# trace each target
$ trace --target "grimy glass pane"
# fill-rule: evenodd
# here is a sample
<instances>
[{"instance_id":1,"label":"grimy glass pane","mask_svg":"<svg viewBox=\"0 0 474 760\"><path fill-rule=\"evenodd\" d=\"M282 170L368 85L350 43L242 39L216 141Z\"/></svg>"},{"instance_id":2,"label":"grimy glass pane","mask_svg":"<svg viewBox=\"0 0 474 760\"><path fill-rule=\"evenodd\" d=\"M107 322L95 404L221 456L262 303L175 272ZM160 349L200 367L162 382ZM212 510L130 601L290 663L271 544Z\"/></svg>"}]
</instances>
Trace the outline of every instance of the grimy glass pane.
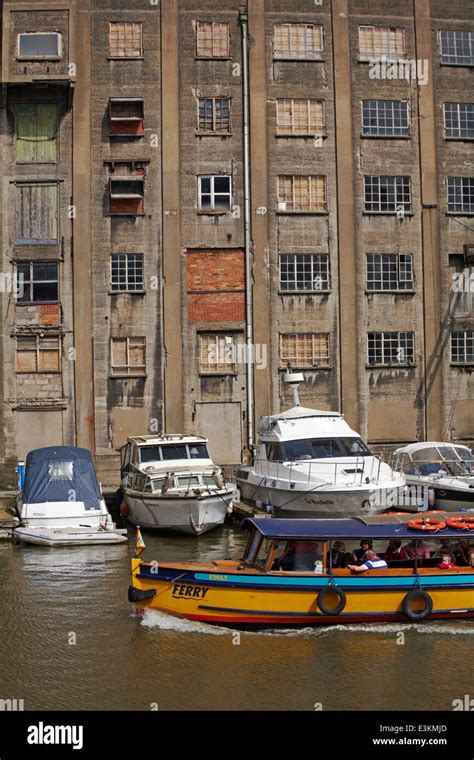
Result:
<instances>
[{"instance_id":1,"label":"grimy glass pane","mask_svg":"<svg viewBox=\"0 0 474 760\"><path fill-rule=\"evenodd\" d=\"M19 34L19 53L21 57L35 57L50 56L57 57L59 52L58 47L58 35L55 33L37 33L33 34Z\"/></svg>"}]
</instances>

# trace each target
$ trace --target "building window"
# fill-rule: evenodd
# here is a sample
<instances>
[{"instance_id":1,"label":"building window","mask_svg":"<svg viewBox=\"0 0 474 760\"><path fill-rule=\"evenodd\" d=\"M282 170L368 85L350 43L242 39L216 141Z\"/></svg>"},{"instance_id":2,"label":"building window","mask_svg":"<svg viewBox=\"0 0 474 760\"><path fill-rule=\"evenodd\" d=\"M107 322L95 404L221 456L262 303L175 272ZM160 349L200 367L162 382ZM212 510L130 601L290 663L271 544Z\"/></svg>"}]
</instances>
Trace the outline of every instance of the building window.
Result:
<instances>
[{"instance_id":1,"label":"building window","mask_svg":"<svg viewBox=\"0 0 474 760\"><path fill-rule=\"evenodd\" d=\"M18 103L14 105L15 121L15 161L22 163L48 163L57 161L59 118L59 103L28 103L22 104Z\"/></svg>"},{"instance_id":2,"label":"building window","mask_svg":"<svg viewBox=\"0 0 474 760\"><path fill-rule=\"evenodd\" d=\"M228 23L206 22L198 22L196 28L196 53L197 57L210 59L215 58L230 58L230 28Z\"/></svg>"},{"instance_id":3,"label":"building window","mask_svg":"<svg viewBox=\"0 0 474 760\"><path fill-rule=\"evenodd\" d=\"M309 99L279 99L277 102L277 131L278 135L292 136L306 135L313 136L325 134L325 103L323 100Z\"/></svg>"},{"instance_id":4,"label":"building window","mask_svg":"<svg viewBox=\"0 0 474 760\"><path fill-rule=\"evenodd\" d=\"M230 99L227 97L222 98L218 97L198 98L198 132L202 134L214 134L221 135L230 133Z\"/></svg>"},{"instance_id":5,"label":"building window","mask_svg":"<svg viewBox=\"0 0 474 760\"><path fill-rule=\"evenodd\" d=\"M17 59L24 60L59 60L62 56L62 35L56 32L34 32L32 33L20 33L17 37Z\"/></svg>"},{"instance_id":6,"label":"building window","mask_svg":"<svg viewBox=\"0 0 474 760\"><path fill-rule=\"evenodd\" d=\"M142 30L142 23L111 22L109 25L109 58L128 58L130 59L143 57Z\"/></svg>"},{"instance_id":7,"label":"building window","mask_svg":"<svg viewBox=\"0 0 474 760\"><path fill-rule=\"evenodd\" d=\"M144 135L144 102L142 98L110 98L109 103L109 112L108 131L110 136L138 137Z\"/></svg>"},{"instance_id":8,"label":"building window","mask_svg":"<svg viewBox=\"0 0 474 760\"><path fill-rule=\"evenodd\" d=\"M285 292L321 292L328 291L330 286L329 279L329 255L305 254L282 254L280 257L280 291Z\"/></svg>"},{"instance_id":9,"label":"building window","mask_svg":"<svg viewBox=\"0 0 474 760\"><path fill-rule=\"evenodd\" d=\"M414 332L380 332L380 333L368 333L368 364L371 366L386 366L409 365L414 363Z\"/></svg>"},{"instance_id":10,"label":"building window","mask_svg":"<svg viewBox=\"0 0 474 760\"><path fill-rule=\"evenodd\" d=\"M411 254L367 254L367 290L375 292L392 291L410 291L414 289L413 268L413 259Z\"/></svg>"},{"instance_id":11,"label":"building window","mask_svg":"<svg viewBox=\"0 0 474 760\"><path fill-rule=\"evenodd\" d=\"M16 245L29 244L56 244L58 240L58 183L25 183L16 183L15 190L15 241Z\"/></svg>"},{"instance_id":12,"label":"building window","mask_svg":"<svg viewBox=\"0 0 474 760\"><path fill-rule=\"evenodd\" d=\"M362 130L363 136L394 137L408 137L410 133L408 101L376 100L364 100L362 103Z\"/></svg>"},{"instance_id":13,"label":"building window","mask_svg":"<svg viewBox=\"0 0 474 760\"><path fill-rule=\"evenodd\" d=\"M440 31L441 64L447 64L465 66L474 66L474 31Z\"/></svg>"},{"instance_id":14,"label":"building window","mask_svg":"<svg viewBox=\"0 0 474 760\"><path fill-rule=\"evenodd\" d=\"M326 177L322 176L318 176L296 175L297 176L280 176L278 179L278 211L283 212L327 212L326 184Z\"/></svg>"},{"instance_id":15,"label":"building window","mask_svg":"<svg viewBox=\"0 0 474 760\"><path fill-rule=\"evenodd\" d=\"M453 331L451 334L451 364L474 364L474 330L467 330L465 331Z\"/></svg>"},{"instance_id":16,"label":"building window","mask_svg":"<svg viewBox=\"0 0 474 760\"><path fill-rule=\"evenodd\" d=\"M274 59L287 60L318 60L322 58L323 44L323 33L322 26L318 25L308 24L287 23L275 25L274 29L273 52Z\"/></svg>"},{"instance_id":17,"label":"building window","mask_svg":"<svg viewBox=\"0 0 474 760\"><path fill-rule=\"evenodd\" d=\"M280 334L280 367L286 367L288 362L291 362L293 368L329 368L331 364L329 349L330 343L330 335L327 333L297 333L293 334Z\"/></svg>"},{"instance_id":18,"label":"building window","mask_svg":"<svg viewBox=\"0 0 474 760\"><path fill-rule=\"evenodd\" d=\"M143 265L143 254L139 253L121 253L111 255L111 291L116 292L131 292L144 290Z\"/></svg>"},{"instance_id":19,"label":"building window","mask_svg":"<svg viewBox=\"0 0 474 760\"><path fill-rule=\"evenodd\" d=\"M474 178L464 177L448 177L447 181L448 193L448 213L470 214L474 213Z\"/></svg>"},{"instance_id":20,"label":"building window","mask_svg":"<svg viewBox=\"0 0 474 760\"><path fill-rule=\"evenodd\" d=\"M61 370L61 342L59 336L18 336L16 350L16 372L20 374L23 373L59 373Z\"/></svg>"},{"instance_id":21,"label":"building window","mask_svg":"<svg viewBox=\"0 0 474 760\"><path fill-rule=\"evenodd\" d=\"M199 177L199 209L205 211L230 211L232 204L232 185L230 176L216 175L218 176L203 176Z\"/></svg>"},{"instance_id":22,"label":"building window","mask_svg":"<svg viewBox=\"0 0 474 760\"><path fill-rule=\"evenodd\" d=\"M59 262L46 262L36 261L34 262L18 262L16 266L19 290L17 298L17 303L58 303L59 299Z\"/></svg>"},{"instance_id":23,"label":"building window","mask_svg":"<svg viewBox=\"0 0 474 760\"><path fill-rule=\"evenodd\" d=\"M111 178L109 184L110 206L110 215L144 215L144 178L129 175L127 176Z\"/></svg>"},{"instance_id":24,"label":"building window","mask_svg":"<svg viewBox=\"0 0 474 760\"><path fill-rule=\"evenodd\" d=\"M407 213L411 212L411 188L410 177L402 176L365 176L365 195L364 210L368 213Z\"/></svg>"},{"instance_id":25,"label":"building window","mask_svg":"<svg viewBox=\"0 0 474 760\"><path fill-rule=\"evenodd\" d=\"M367 60L376 59L384 56L390 59L398 59L404 57L406 53L405 32L404 28L399 28L381 27L369 25L363 25L358 28L359 40L359 51L361 60Z\"/></svg>"},{"instance_id":26,"label":"building window","mask_svg":"<svg viewBox=\"0 0 474 760\"><path fill-rule=\"evenodd\" d=\"M200 346L200 374L216 374L223 375L236 373L236 348L235 339L233 336L218 334L203 334L199 336Z\"/></svg>"},{"instance_id":27,"label":"building window","mask_svg":"<svg viewBox=\"0 0 474 760\"><path fill-rule=\"evenodd\" d=\"M113 376L144 376L146 373L145 350L145 337L129 337L125 338L111 338L111 368Z\"/></svg>"},{"instance_id":28,"label":"building window","mask_svg":"<svg viewBox=\"0 0 474 760\"><path fill-rule=\"evenodd\" d=\"M474 139L474 104L466 103L444 103L444 110L445 137L453 139Z\"/></svg>"}]
</instances>

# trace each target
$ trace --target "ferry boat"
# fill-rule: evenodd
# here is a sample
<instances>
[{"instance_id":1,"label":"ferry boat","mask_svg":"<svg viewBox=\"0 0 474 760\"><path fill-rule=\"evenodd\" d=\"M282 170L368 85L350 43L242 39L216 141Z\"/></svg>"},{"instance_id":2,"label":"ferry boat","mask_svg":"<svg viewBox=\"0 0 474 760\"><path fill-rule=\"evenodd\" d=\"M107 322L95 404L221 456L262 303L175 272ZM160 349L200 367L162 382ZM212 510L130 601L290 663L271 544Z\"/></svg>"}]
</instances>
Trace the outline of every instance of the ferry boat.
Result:
<instances>
[{"instance_id":1,"label":"ferry boat","mask_svg":"<svg viewBox=\"0 0 474 760\"><path fill-rule=\"evenodd\" d=\"M209 453L207 439L195 436L174 435L130 437L127 443L121 450L121 480L124 497L127 506L125 515L132 524L145 528L171 531L191 535L199 535L223 524L236 496L235 484L226 484L221 470L213 463Z\"/></svg>"},{"instance_id":2,"label":"ferry boat","mask_svg":"<svg viewBox=\"0 0 474 760\"><path fill-rule=\"evenodd\" d=\"M438 540L466 538L474 543L474 518L462 516L446 523L439 518L423 517L409 523L410 516L388 516L333 520L252 518L246 521L251 530L243 559L180 563L160 562L148 563L136 558L132 559L132 581L128 597L141 615L147 609L153 609L183 618L232 627L254 628L299 627L348 623L400 622L474 617L474 566L439 570L440 559L395 560L382 569L370 569L363 573L333 567L333 546L336 541L353 542L357 547L362 540L385 543L390 541L427 542L434 548ZM293 553L293 570L282 570L283 559L291 546Z\"/></svg>"},{"instance_id":3,"label":"ferry boat","mask_svg":"<svg viewBox=\"0 0 474 760\"><path fill-rule=\"evenodd\" d=\"M376 513L385 511L402 503L407 510L417 511L419 504L406 499L406 483L404 475L396 472L386 463L373 454L357 432L352 430L340 413L304 408L299 405L298 386L305 378L302 374L290 371L285 376L285 381L293 386L295 406L279 414L261 417L259 421L257 451L253 464L239 467L236 474L236 481L242 501L265 507L277 517L353 517L365 512Z\"/></svg>"},{"instance_id":4,"label":"ferry boat","mask_svg":"<svg viewBox=\"0 0 474 760\"><path fill-rule=\"evenodd\" d=\"M105 544L113 544L126 542L125 531L116 528L108 511L97 479L91 454L87 449L67 446L58 446L32 450L27 456L25 465L21 464L17 470L19 474L16 514L20 524L13 532L15 538L25 543L50 546Z\"/></svg>"},{"instance_id":5,"label":"ferry boat","mask_svg":"<svg viewBox=\"0 0 474 760\"><path fill-rule=\"evenodd\" d=\"M473 454L467 446L445 442L424 442L410 444L395 451L392 460L392 467L404 475L409 487L414 487L427 492L427 500L430 507L450 511L474 508L474 459Z\"/></svg>"}]
</instances>

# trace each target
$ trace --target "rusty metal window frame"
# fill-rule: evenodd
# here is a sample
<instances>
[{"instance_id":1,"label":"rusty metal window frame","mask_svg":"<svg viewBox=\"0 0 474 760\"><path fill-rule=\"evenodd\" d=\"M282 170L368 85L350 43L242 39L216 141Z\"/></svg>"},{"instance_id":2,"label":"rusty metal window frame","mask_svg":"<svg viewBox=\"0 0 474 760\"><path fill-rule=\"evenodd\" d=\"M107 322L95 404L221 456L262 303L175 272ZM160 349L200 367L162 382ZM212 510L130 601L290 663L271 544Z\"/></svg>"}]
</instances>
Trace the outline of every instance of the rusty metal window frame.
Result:
<instances>
[{"instance_id":1,"label":"rusty metal window frame","mask_svg":"<svg viewBox=\"0 0 474 760\"><path fill-rule=\"evenodd\" d=\"M280 175L278 178L278 211L281 213L327 213L327 178L323 175Z\"/></svg>"},{"instance_id":2,"label":"rusty metal window frame","mask_svg":"<svg viewBox=\"0 0 474 760\"><path fill-rule=\"evenodd\" d=\"M225 136L231 134L231 98L227 96L204 96L197 99L197 120L198 124L197 129L198 134ZM222 103L227 110L227 115L222 117ZM220 116L218 106L219 102L221 111ZM210 109L207 107L210 103Z\"/></svg>"},{"instance_id":3,"label":"rusty metal window frame","mask_svg":"<svg viewBox=\"0 0 474 760\"><path fill-rule=\"evenodd\" d=\"M115 21L109 23L109 58L115 60L136 60L144 57L143 42L143 22L121 22Z\"/></svg>"},{"instance_id":4,"label":"rusty metal window frame","mask_svg":"<svg viewBox=\"0 0 474 760\"><path fill-rule=\"evenodd\" d=\"M280 136L326 136L326 104L324 99L310 98L282 98L276 100L277 108L277 134ZM301 113L298 112L301 107Z\"/></svg>"},{"instance_id":5,"label":"rusty metal window frame","mask_svg":"<svg viewBox=\"0 0 474 760\"><path fill-rule=\"evenodd\" d=\"M413 292L415 288L413 268L413 255L402 253L367 253L367 278L366 283L367 291L371 293L384 292Z\"/></svg>"},{"instance_id":6,"label":"rusty metal window frame","mask_svg":"<svg viewBox=\"0 0 474 760\"><path fill-rule=\"evenodd\" d=\"M372 332L368 333L367 342L367 359L369 368L386 367L412 366L415 362L415 333L412 331Z\"/></svg>"},{"instance_id":7,"label":"rusty metal window frame","mask_svg":"<svg viewBox=\"0 0 474 760\"><path fill-rule=\"evenodd\" d=\"M286 368L289 360L294 368L308 369L315 368L330 369L332 365L330 353L330 333L280 333L279 339L280 349L280 368Z\"/></svg>"},{"instance_id":8,"label":"rusty metal window frame","mask_svg":"<svg viewBox=\"0 0 474 760\"><path fill-rule=\"evenodd\" d=\"M289 294L300 293L328 293L331 287L329 265L329 254L318 254L308 253L288 254L284 253L279 256L280 279L279 288L281 293Z\"/></svg>"},{"instance_id":9,"label":"rusty metal window frame","mask_svg":"<svg viewBox=\"0 0 474 760\"><path fill-rule=\"evenodd\" d=\"M324 41L323 26L319 24L293 23L285 23L281 24L275 24L273 34L273 60L321 60L324 48Z\"/></svg>"},{"instance_id":10,"label":"rusty metal window frame","mask_svg":"<svg viewBox=\"0 0 474 760\"><path fill-rule=\"evenodd\" d=\"M230 34L230 25L228 22L202 21L196 21L196 57L204 59L229 59L231 39Z\"/></svg>"},{"instance_id":11,"label":"rusty metal window frame","mask_svg":"<svg viewBox=\"0 0 474 760\"><path fill-rule=\"evenodd\" d=\"M406 36L404 27L388 27L372 25L359 25L358 30L359 60L366 61L377 59L383 56L390 60L398 60L406 57Z\"/></svg>"}]
</instances>

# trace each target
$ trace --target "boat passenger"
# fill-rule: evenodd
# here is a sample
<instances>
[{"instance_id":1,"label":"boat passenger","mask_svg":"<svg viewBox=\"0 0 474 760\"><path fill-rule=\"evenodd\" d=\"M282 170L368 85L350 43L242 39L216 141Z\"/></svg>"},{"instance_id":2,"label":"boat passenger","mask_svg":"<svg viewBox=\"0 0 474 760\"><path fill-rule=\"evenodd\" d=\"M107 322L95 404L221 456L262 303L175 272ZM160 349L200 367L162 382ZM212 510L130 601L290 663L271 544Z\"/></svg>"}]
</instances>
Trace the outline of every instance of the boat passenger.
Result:
<instances>
[{"instance_id":1,"label":"boat passenger","mask_svg":"<svg viewBox=\"0 0 474 760\"><path fill-rule=\"evenodd\" d=\"M374 550L370 549L366 553L366 557L365 562L361 565L348 565L348 569L354 572L359 573L364 572L371 569L387 569L388 567L386 561L378 556Z\"/></svg>"},{"instance_id":2,"label":"boat passenger","mask_svg":"<svg viewBox=\"0 0 474 760\"><path fill-rule=\"evenodd\" d=\"M329 567L332 559L332 567L340 569L342 568L346 568L351 561L352 557L350 553L346 552L346 548L344 542L340 541L336 541L333 545L331 551L327 553L327 566Z\"/></svg>"},{"instance_id":3,"label":"boat passenger","mask_svg":"<svg viewBox=\"0 0 474 760\"><path fill-rule=\"evenodd\" d=\"M448 569L455 568L458 566L453 562L453 558L452 556L449 552L445 552L442 557L442 561L438 564L438 568L441 569Z\"/></svg>"},{"instance_id":4,"label":"boat passenger","mask_svg":"<svg viewBox=\"0 0 474 760\"><path fill-rule=\"evenodd\" d=\"M403 547L408 559L430 559L430 549L429 545L420 540L416 541L414 539Z\"/></svg>"},{"instance_id":5,"label":"boat passenger","mask_svg":"<svg viewBox=\"0 0 474 760\"><path fill-rule=\"evenodd\" d=\"M468 550L469 562L469 567L474 568L474 545L470 545Z\"/></svg>"},{"instance_id":6,"label":"boat passenger","mask_svg":"<svg viewBox=\"0 0 474 760\"><path fill-rule=\"evenodd\" d=\"M407 554L404 548L401 547L401 540L391 540L387 546L385 553L382 555L384 560L387 562L392 561L403 560L407 560Z\"/></svg>"},{"instance_id":7,"label":"boat passenger","mask_svg":"<svg viewBox=\"0 0 474 760\"><path fill-rule=\"evenodd\" d=\"M366 540L361 540L359 549L354 550L352 557L353 561L357 564L361 564L364 560L367 550L372 549L372 541Z\"/></svg>"},{"instance_id":8,"label":"boat passenger","mask_svg":"<svg viewBox=\"0 0 474 760\"><path fill-rule=\"evenodd\" d=\"M442 559L446 554L451 554L451 541L448 539L442 539L440 542L440 547L434 552L433 557Z\"/></svg>"},{"instance_id":9,"label":"boat passenger","mask_svg":"<svg viewBox=\"0 0 474 760\"><path fill-rule=\"evenodd\" d=\"M464 538L458 540L458 546L454 550L454 556L457 566L464 567L468 566L470 561L469 558L469 543L468 539L462 539Z\"/></svg>"}]
</instances>

